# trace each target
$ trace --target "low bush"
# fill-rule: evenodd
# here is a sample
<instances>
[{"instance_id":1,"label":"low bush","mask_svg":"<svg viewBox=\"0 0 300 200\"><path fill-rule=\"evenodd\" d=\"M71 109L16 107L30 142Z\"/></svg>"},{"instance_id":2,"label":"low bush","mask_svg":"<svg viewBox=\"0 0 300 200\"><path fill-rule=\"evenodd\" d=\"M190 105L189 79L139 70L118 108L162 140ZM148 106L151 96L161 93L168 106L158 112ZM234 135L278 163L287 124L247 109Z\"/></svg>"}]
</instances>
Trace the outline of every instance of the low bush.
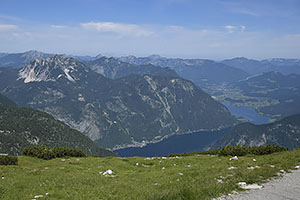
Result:
<instances>
[{"instance_id":1,"label":"low bush","mask_svg":"<svg viewBox=\"0 0 300 200\"><path fill-rule=\"evenodd\" d=\"M14 156L12 156L0 155L0 165L17 165L18 161L18 157Z\"/></svg>"},{"instance_id":2,"label":"low bush","mask_svg":"<svg viewBox=\"0 0 300 200\"><path fill-rule=\"evenodd\" d=\"M287 151L288 149L289 148L278 146L280 145L276 145L256 146L251 146L253 147L243 146L240 145L234 146L229 145L221 149L216 150L212 150L201 152L199 153L202 154L207 154L225 156L243 156L248 154L259 155L264 155L271 154L277 152Z\"/></svg>"},{"instance_id":3,"label":"low bush","mask_svg":"<svg viewBox=\"0 0 300 200\"><path fill-rule=\"evenodd\" d=\"M236 145L238 146L233 146L229 145L222 149L220 149L219 153L218 151L218 155L223 156L244 156L250 153L250 149L251 147Z\"/></svg>"},{"instance_id":4,"label":"low bush","mask_svg":"<svg viewBox=\"0 0 300 200\"><path fill-rule=\"evenodd\" d=\"M40 158L45 160L49 160L54 158L67 157L86 157L87 155L81 150L68 148L66 147L58 147L50 148L43 146L31 146L26 148L22 150L22 155L27 156L35 157Z\"/></svg>"},{"instance_id":5,"label":"low bush","mask_svg":"<svg viewBox=\"0 0 300 200\"><path fill-rule=\"evenodd\" d=\"M197 154L207 155L208 154L212 155L227 156L244 156L248 154L259 155L264 155L271 154L277 152L287 151L288 149L289 148L278 146L280 145L276 145L256 146L251 146L253 147L243 146L240 145L234 146L229 145L221 149L211 150L201 152L197 152L178 154L173 154L169 155L169 157L182 156L189 156Z\"/></svg>"}]
</instances>

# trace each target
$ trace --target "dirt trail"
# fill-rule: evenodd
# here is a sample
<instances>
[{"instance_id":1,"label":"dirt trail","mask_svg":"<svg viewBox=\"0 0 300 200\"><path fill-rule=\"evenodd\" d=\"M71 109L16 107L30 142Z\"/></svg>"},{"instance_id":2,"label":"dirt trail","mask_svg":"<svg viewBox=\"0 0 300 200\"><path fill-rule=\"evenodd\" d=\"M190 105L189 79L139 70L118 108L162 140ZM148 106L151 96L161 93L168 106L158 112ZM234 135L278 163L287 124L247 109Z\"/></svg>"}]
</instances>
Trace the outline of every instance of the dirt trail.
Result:
<instances>
[{"instance_id":1,"label":"dirt trail","mask_svg":"<svg viewBox=\"0 0 300 200\"><path fill-rule=\"evenodd\" d=\"M218 198L218 200L300 200L300 170L296 170L291 173L289 173L285 174L282 178L274 179L267 183L263 184L264 187L262 189L245 191L235 195L231 195L226 197Z\"/></svg>"}]
</instances>

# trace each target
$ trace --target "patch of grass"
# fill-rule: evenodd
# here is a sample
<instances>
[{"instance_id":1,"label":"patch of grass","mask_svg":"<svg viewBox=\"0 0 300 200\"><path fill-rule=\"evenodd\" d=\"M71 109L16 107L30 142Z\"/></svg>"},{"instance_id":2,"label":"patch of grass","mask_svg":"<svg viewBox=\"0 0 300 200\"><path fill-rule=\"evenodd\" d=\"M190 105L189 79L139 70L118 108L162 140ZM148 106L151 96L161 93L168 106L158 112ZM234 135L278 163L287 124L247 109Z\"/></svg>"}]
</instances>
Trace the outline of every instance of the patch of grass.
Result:
<instances>
[{"instance_id":1,"label":"patch of grass","mask_svg":"<svg viewBox=\"0 0 300 200\"><path fill-rule=\"evenodd\" d=\"M32 199L37 195L43 195L40 199L70 199L75 200L79 199L100 200L98 199L138 200L143 199L150 200L163 199L167 200L186 199L209 199L229 193L235 190L240 190L236 183L243 181L249 183L261 183L274 176L282 169L286 170L293 169L300 161L300 149L293 151L287 151L276 153L269 155L258 156L250 155L238 157L238 160L230 160L228 156L196 155L181 157L141 158L143 157L121 158L117 157L103 158L88 157L78 158L44 160L36 158L23 156L19 156L19 164L16 166L0 166L0 177L4 177L0 182L0 199L6 200L23 199ZM113 171L112 176L106 176L101 174L109 169ZM252 170L247 169L252 166L260 166ZM231 170L227 169L233 166L238 168ZM222 180L223 184L217 181Z\"/></svg>"}]
</instances>

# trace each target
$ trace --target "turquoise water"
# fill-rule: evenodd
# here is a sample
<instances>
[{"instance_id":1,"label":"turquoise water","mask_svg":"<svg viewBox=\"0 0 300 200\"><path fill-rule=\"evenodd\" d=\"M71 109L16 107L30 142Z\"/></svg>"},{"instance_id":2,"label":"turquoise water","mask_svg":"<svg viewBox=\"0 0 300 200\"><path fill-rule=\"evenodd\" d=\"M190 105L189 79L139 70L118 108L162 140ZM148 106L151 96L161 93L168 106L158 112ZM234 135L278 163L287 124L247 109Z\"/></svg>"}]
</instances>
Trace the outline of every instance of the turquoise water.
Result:
<instances>
[{"instance_id":1,"label":"turquoise water","mask_svg":"<svg viewBox=\"0 0 300 200\"><path fill-rule=\"evenodd\" d=\"M234 116L238 116L246 118L250 121L249 122L256 124L264 124L269 123L270 118L267 116L261 115L259 114L252 108L244 106L235 106L225 103L223 103L230 111Z\"/></svg>"}]
</instances>

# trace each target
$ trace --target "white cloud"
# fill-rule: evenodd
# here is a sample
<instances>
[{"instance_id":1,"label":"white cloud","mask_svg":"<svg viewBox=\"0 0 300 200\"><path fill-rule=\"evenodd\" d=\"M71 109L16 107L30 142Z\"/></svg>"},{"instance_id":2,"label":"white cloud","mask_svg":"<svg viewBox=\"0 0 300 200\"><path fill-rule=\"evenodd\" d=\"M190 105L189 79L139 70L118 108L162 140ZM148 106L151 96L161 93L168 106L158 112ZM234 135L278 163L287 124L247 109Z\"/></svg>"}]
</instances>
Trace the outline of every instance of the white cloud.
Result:
<instances>
[{"instance_id":1,"label":"white cloud","mask_svg":"<svg viewBox=\"0 0 300 200\"><path fill-rule=\"evenodd\" d=\"M22 32L18 33L12 33L12 37L13 35L14 37L19 39L26 38L34 36L34 34L30 32Z\"/></svg>"},{"instance_id":2,"label":"white cloud","mask_svg":"<svg viewBox=\"0 0 300 200\"><path fill-rule=\"evenodd\" d=\"M244 32L246 28L246 26L242 25L239 27L241 28L241 32Z\"/></svg>"},{"instance_id":3,"label":"white cloud","mask_svg":"<svg viewBox=\"0 0 300 200\"><path fill-rule=\"evenodd\" d=\"M246 28L246 26L245 25L235 26L231 25L227 25L223 27L230 33L233 33L234 31L239 30L240 32L244 32Z\"/></svg>"},{"instance_id":4,"label":"white cloud","mask_svg":"<svg viewBox=\"0 0 300 200\"><path fill-rule=\"evenodd\" d=\"M262 15L257 12L249 10L242 9L240 10L236 10L235 12L242 14L248 15L256 17L258 17Z\"/></svg>"},{"instance_id":5,"label":"white cloud","mask_svg":"<svg viewBox=\"0 0 300 200\"><path fill-rule=\"evenodd\" d=\"M8 20L13 21L23 21L23 19L17 17L1 14L0 15L0 19Z\"/></svg>"},{"instance_id":6,"label":"white cloud","mask_svg":"<svg viewBox=\"0 0 300 200\"><path fill-rule=\"evenodd\" d=\"M223 27L230 33L233 33L236 28L237 30L237 27L235 26L230 25L227 25Z\"/></svg>"},{"instance_id":7,"label":"white cloud","mask_svg":"<svg viewBox=\"0 0 300 200\"><path fill-rule=\"evenodd\" d=\"M81 25L84 29L89 30L95 30L101 32L110 32L119 34L124 35L145 36L150 36L154 34L154 32L146 29L139 25L133 24L125 24L110 22L90 22L88 23L81 23Z\"/></svg>"},{"instance_id":8,"label":"white cloud","mask_svg":"<svg viewBox=\"0 0 300 200\"><path fill-rule=\"evenodd\" d=\"M14 30L18 28L16 25L6 24L0 24L0 31L7 31Z\"/></svg>"},{"instance_id":9,"label":"white cloud","mask_svg":"<svg viewBox=\"0 0 300 200\"><path fill-rule=\"evenodd\" d=\"M57 29L61 29L66 28L66 26L60 25L51 25L51 28Z\"/></svg>"},{"instance_id":10,"label":"white cloud","mask_svg":"<svg viewBox=\"0 0 300 200\"><path fill-rule=\"evenodd\" d=\"M169 28L171 30L176 30L174 31L180 30L184 30L184 27L183 26L179 26L171 25L166 27Z\"/></svg>"}]
</instances>

